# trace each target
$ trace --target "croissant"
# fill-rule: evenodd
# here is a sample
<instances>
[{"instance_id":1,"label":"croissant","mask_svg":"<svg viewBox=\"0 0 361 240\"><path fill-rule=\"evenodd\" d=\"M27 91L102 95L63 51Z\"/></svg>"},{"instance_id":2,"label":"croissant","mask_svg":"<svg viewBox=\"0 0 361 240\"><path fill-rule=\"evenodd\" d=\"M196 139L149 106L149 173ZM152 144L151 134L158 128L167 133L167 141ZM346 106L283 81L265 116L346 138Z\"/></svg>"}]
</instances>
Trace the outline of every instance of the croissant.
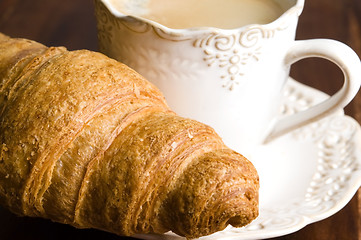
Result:
<instances>
[{"instance_id":1,"label":"croissant","mask_svg":"<svg viewBox=\"0 0 361 240\"><path fill-rule=\"evenodd\" d=\"M62 47L47 47L31 40L11 38L0 33L0 203L14 213L23 216L41 217L80 228L94 228L126 236L142 233L164 233L168 231L190 238L204 236L222 230L230 224L236 227L245 226L258 216L258 201L259 179L253 164L240 154L227 148L212 128L197 121L180 117L170 110L159 90L132 69L99 53L86 50L69 51Z\"/></svg>"}]
</instances>

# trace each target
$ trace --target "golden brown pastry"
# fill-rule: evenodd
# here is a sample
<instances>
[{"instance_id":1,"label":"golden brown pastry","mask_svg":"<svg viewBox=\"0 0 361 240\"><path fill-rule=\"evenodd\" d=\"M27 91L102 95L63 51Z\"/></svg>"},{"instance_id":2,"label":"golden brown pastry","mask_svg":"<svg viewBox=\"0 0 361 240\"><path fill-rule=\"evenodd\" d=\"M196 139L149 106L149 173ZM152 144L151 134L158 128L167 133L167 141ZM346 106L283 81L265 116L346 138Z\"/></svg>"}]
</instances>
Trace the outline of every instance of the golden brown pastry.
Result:
<instances>
[{"instance_id":1,"label":"golden brown pastry","mask_svg":"<svg viewBox=\"0 0 361 240\"><path fill-rule=\"evenodd\" d=\"M62 47L46 47L31 40L10 38L0 33L0 203L19 215L43 217L80 228L96 228L122 235L130 235L138 233L163 233L170 230L180 235L192 238L210 234L223 229L229 224L240 227L249 223L258 216L258 196L259 182L257 173L253 165L241 155L227 148L212 128L196 121L179 117L169 109L160 91L130 68L99 53L84 50L68 51Z\"/></svg>"}]
</instances>

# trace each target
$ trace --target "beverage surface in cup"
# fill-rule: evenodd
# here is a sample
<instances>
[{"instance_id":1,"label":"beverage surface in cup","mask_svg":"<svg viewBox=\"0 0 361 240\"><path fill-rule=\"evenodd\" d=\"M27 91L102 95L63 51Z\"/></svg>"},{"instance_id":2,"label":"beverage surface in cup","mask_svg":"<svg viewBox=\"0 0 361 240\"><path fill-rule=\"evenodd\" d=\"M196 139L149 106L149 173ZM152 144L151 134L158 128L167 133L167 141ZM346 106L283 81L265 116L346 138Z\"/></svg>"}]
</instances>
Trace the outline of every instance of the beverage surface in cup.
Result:
<instances>
[{"instance_id":1,"label":"beverage surface in cup","mask_svg":"<svg viewBox=\"0 0 361 240\"><path fill-rule=\"evenodd\" d=\"M111 0L112 4L121 12L125 14L141 17L152 20L170 28L179 29L197 27L213 27L225 29L229 29L241 27L250 24L267 24L277 19L285 11L276 0L196 0L145 0L141 1L139 0L133 1Z\"/></svg>"}]
</instances>

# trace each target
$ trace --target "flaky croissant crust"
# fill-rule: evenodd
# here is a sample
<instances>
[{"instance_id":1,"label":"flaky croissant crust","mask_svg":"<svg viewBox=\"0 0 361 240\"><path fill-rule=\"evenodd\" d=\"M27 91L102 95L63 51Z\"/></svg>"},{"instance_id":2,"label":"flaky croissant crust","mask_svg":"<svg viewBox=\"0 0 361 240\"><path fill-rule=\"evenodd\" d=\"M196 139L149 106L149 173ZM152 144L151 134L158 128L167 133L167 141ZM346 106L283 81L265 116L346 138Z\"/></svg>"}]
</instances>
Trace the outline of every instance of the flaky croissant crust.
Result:
<instances>
[{"instance_id":1,"label":"flaky croissant crust","mask_svg":"<svg viewBox=\"0 0 361 240\"><path fill-rule=\"evenodd\" d=\"M159 90L130 68L99 53L84 50L68 51L62 47L46 47L31 40L10 38L0 33L0 203L19 215L43 217L80 228L96 228L122 235L132 235L138 233L163 233L170 230L180 235L193 238L210 234L223 229L229 224L238 227L246 225L257 217L259 180L254 166L243 156L227 148L212 128L196 121L180 117L170 110Z\"/></svg>"}]
</instances>

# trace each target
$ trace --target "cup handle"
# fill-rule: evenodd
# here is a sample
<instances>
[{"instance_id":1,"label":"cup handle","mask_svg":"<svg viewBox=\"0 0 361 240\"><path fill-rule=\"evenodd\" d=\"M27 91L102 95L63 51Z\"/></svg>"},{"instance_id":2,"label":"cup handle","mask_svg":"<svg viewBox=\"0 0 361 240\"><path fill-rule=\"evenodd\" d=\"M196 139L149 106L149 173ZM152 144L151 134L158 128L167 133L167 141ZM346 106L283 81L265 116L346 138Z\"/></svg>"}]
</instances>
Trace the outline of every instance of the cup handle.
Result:
<instances>
[{"instance_id":1,"label":"cup handle","mask_svg":"<svg viewBox=\"0 0 361 240\"><path fill-rule=\"evenodd\" d=\"M312 57L317 57L327 59L334 63L343 71L344 77L344 82L342 88L333 95L324 101L308 109L277 120L272 124L264 143L267 143L284 134L295 129L325 117L339 109L344 108L355 96L360 88L361 80L361 63L359 58L355 52L348 46L336 40L324 39L313 39L309 40L299 40L295 41L288 51L285 58L285 66L288 67L292 64L302 59Z\"/></svg>"}]
</instances>

